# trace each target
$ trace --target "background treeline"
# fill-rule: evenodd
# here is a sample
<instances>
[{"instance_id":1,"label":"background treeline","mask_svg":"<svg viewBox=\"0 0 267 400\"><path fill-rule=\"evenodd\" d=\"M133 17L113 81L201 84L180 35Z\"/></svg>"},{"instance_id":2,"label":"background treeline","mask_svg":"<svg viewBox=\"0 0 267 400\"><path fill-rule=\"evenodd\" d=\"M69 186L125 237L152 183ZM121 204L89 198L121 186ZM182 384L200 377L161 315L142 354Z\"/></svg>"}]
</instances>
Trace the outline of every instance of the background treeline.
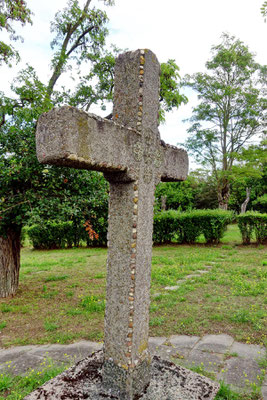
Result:
<instances>
[{"instance_id":1,"label":"background treeline","mask_svg":"<svg viewBox=\"0 0 267 400\"><path fill-rule=\"evenodd\" d=\"M107 242L108 191L109 187L102 174L97 172L68 170L63 170L59 187L54 187L53 195L40 199L38 206L28 212L28 224L24 230L35 249L44 249L67 248L83 246L105 246ZM232 180L228 211L218 209L216 179L204 170L196 170L191 173L186 181L180 182L161 183L157 186L155 195L154 242L159 243L175 242L180 243L195 243L199 236L204 235L206 243L219 243L229 223L236 221L242 205L246 198L247 182L238 179ZM246 208L261 213L267 213L267 168L265 165L263 174L250 182L250 198ZM238 221L244 244L250 243L253 234L258 242L263 244L266 239L266 218L255 220L257 214L250 213L250 218L240 218ZM44 169L43 173L51 178L51 173Z\"/></svg>"},{"instance_id":2,"label":"background treeline","mask_svg":"<svg viewBox=\"0 0 267 400\"><path fill-rule=\"evenodd\" d=\"M216 209L219 207L217 193L217 184L216 179L208 170L199 169L190 173L186 181L180 182L175 182L161 183L157 186L156 193L156 210L166 209L167 210L171 209L184 211L192 209ZM249 182L247 176L241 175L242 176L235 175L231 176L230 195L228 209L239 214L241 211L241 207L247 196L247 188L249 188L250 196L245 211L254 210L267 213L267 162L257 168L262 170L261 175L255 177L251 177Z\"/></svg>"}]
</instances>

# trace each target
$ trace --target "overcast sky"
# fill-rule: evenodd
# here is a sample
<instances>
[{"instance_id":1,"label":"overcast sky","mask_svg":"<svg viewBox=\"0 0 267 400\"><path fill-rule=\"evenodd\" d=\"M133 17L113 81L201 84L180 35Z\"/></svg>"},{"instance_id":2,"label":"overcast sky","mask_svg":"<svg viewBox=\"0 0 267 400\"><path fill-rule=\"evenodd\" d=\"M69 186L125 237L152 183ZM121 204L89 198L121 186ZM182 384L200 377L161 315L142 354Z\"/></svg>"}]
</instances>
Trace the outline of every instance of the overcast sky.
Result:
<instances>
[{"instance_id":1,"label":"overcast sky","mask_svg":"<svg viewBox=\"0 0 267 400\"><path fill-rule=\"evenodd\" d=\"M149 48L156 54L160 62L164 62L170 59L175 59L180 68L181 76L205 70L205 63L210 57L211 46L219 43L222 32L227 32L242 40L256 55L256 60L263 65L267 63L266 51L267 47L267 25L260 13L260 7L264 0L163 0L115 0L115 6L106 8L110 21L109 26L110 33L108 43L115 43L118 47L133 50L140 48ZM67 4L67 0L27 0L28 7L34 12L33 25L22 28L21 33L24 37L24 43L18 46L23 62L28 62L35 67L41 79L46 83L49 76L50 45L51 37L49 29L49 24L55 13ZM186 136L186 125L182 123L183 119L190 117L191 107L196 103L196 96L189 93L189 105L181 106L179 110L168 114L167 121L160 129L163 140L174 145L178 142L183 142ZM1 90L7 90L10 82L18 69L22 68L23 63L11 70L1 67ZM92 4L103 8L103 2L93 0ZM64 85L64 76L58 82L59 86ZM80 0L81 5L86 1Z\"/></svg>"}]
</instances>

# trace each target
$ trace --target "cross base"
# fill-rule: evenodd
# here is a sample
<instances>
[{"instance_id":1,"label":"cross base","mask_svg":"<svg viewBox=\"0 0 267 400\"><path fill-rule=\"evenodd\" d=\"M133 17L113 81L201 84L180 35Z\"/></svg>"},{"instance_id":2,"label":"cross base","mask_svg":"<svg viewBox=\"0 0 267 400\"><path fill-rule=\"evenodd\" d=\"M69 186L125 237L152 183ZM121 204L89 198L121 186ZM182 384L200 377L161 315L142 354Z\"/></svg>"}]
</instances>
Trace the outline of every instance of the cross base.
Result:
<instances>
[{"instance_id":1,"label":"cross base","mask_svg":"<svg viewBox=\"0 0 267 400\"><path fill-rule=\"evenodd\" d=\"M65 399L72 400L86 399L91 400L167 400L213 400L219 388L218 384L203 376L167 361L162 360L158 357L154 357L151 364L150 373L150 382L142 393L137 394L123 393L114 388L108 388L103 382L102 372L104 361L103 351L99 351L79 362L68 370L48 382L24 398L24 400L48 400L46 399L61 400ZM112 375L113 366L106 366ZM147 372L146 366L142 365L140 368ZM123 378L127 378L126 374L122 374ZM118 371L115 371L117 377Z\"/></svg>"},{"instance_id":2,"label":"cross base","mask_svg":"<svg viewBox=\"0 0 267 400\"><path fill-rule=\"evenodd\" d=\"M127 368L120 367L113 362L108 360L104 362L103 369L103 387L107 388L108 392L113 393L117 393L121 400L129 400L137 398L144 393L149 385L150 379L150 370L151 364L148 360L144 360L137 366L133 368L125 369Z\"/></svg>"}]
</instances>

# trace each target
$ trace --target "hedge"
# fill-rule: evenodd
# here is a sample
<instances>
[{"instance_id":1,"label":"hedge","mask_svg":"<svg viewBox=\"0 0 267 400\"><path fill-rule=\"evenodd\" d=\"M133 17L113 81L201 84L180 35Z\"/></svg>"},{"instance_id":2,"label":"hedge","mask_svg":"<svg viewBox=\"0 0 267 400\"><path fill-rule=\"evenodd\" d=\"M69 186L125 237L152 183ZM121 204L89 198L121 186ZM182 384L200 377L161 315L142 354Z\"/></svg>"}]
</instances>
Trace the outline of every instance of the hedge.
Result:
<instances>
[{"instance_id":1,"label":"hedge","mask_svg":"<svg viewBox=\"0 0 267 400\"><path fill-rule=\"evenodd\" d=\"M104 219L99 218L93 222L95 223L91 225L94 233L98 233L90 238L89 233L84 223L76 224L72 221L57 221L49 220L42 224L36 224L31 226L27 229L27 233L32 244L35 249L53 249L78 246L83 242L86 242L87 246L94 245L94 246L101 245L105 245L107 241L107 225Z\"/></svg>"},{"instance_id":2,"label":"hedge","mask_svg":"<svg viewBox=\"0 0 267 400\"><path fill-rule=\"evenodd\" d=\"M257 243L267 243L267 213L263 214L264 213L252 212L247 212L243 214L240 214L237 218L239 228L242 236L243 244L250 244L252 237L253 233L255 234Z\"/></svg>"},{"instance_id":3,"label":"hedge","mask_svg":"<svg viewBox=\"0 0 267 400\"><path fill-rule=\"evenodd\" d=\"M232 212L221 210L195 210L188 212L182 212L171 210L159 212L154 217L154 226L153 239L155 243L167 243L173 241L177 243L195 243L198 237L203 234L207 243L219 243L228 225L232 221L233 217ZM78 246L82 243L86 242L88 246L106 245L107 239L107 221L103 217L92 221L91 225L92 231L88 230L88 223L86 226L82 223L76 224L72 221L63 222L61 221L48 221L42 224L34 225L28 228L28 235L35 249L52 249ZM97 233L96 237L89 233Z\"/></svg>"},{"instance_id":4,"label":"hedge","mask_svg":"<svg viewBox=\"0 0 267 400\"><path fill-rule=\"evenodd\" d=\"M233 213L229 211L219 210L195 210L188 212L182 212L171 210L167 211L162 211L154 216L154 228L153 239L155 243L164 243L174 241L180 243L194 243L201 234L203 234L207 243L219 243L229 223L232 222L233 217Z\"/></svg>"}]
</instances>

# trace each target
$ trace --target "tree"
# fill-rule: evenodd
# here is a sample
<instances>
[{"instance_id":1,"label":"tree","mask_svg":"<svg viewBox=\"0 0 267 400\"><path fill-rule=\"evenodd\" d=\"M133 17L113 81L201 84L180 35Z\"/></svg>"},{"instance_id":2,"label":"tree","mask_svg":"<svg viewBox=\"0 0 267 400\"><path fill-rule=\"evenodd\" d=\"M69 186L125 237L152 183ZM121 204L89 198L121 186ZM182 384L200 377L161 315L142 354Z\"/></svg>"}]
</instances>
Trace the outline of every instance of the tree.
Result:
<instances>
[{"instance_id":1,"label":"tree","mask_svg":"<svg viewBox=\"0 0 267 400\"><path fill-rule=\"evenodd\" d=\"M69 0L67 7L62 12L57 14L53 25L53 29L56 35L52 45L54 49L51 77L47 86L41 82L33 68L29 66L21 72L11 87L14 94L13 98L7 97L1 92L0 97L0 236L0 298L15 294L18 286L21 229L29 217L31 209L39 206L43 199L57 195L63 176L74 184L72 188L80 184L76 174L76 179L68 179L68 173L63 168L54 173L52 169L48 169L48 173L44 173L44 167L37 162L35 147L35 134L36 122L40 114L59 104L64 96L54 90L55 83L73 60L79 64L80 60L89 61L99 53L104 45L104 39L107 34L105 24L107 20L106 14L102 11L94 8L88 9L91 0L87 0L83 8L79 7L77 0ZM49 180L49 176L54 178Z\"/></svg>"},{"instance_id":2,"label":"tree","mask_svg":"<svg viewBox=\"0 0 267 400\"><path fill-rule=\"evenodd\" d=\"M158 184L156 189L155 196L156 201L155 206L156 210L162 209L162 198L165 198L166 208L164 209L172 209L176 210L179 209L184 211L193 207L194 192L191 185L191 180L189 176L186 181L178 182L162 182Z\"/></svg>"},{"instance_id":3,"label":"tree","mask_svg":"<svg viewBox=\"0 0 267 400\"><path fill-rule=\"evenodd\" d=\"M160 105L159 118L160 122L165 122L165 113L175 108L179 108L182 103L187 104L188 100L186 96L180 93L179 89L180 87L180 81L179 68L175 62L175 60L170 59L165 63L161 63L160 88Z\"/></svg>"},{"instance_id":4,"label":"tree","mask_svg":"<svg viewBox=\"0 0 267 400\"><path fill-rule=\"evenodd\" d=\"M265 23L266 22L267 10L267 1L264 1L264 2L261 7L261 13L264 18Z\"/></svg>"},{"instance_id":5,"label":"tree","mask_svg":"<svg viewBox=\"0 0 267 400\"><path fill-rule=\"evenodd\" d=\"M218 208L218 204L216 186L216 181L214 175L205 169L198 169L191 172L190 175L191 181L191 185L193 190L194 196L193 208L198 209L214 209Z\"/></svg>"},{"instance_id":6,"label":"tree","mask_svg":"<svg viewBox=\"0 0 267 400\"><path fill-rule=\"evenodd\" d=\"M232 171L229 177L231 188L231 193L229 201L229 206L237 212L245 213L248 206L250 210L252 206L251 202L255 202L258 197L263 195L267 190L266 176L267 176L267 141L263 139L258 145L252 145L242 150L238 156L236 165L233 166Z\"/></svg>"},{"instance_id":7,"label":"tree","mask_svg":"<svg viewBox=\"0 0 267 400\"><path fill-rule=\"evenodd\" d=\"M23 0L0 0L0 31L5 30L9 35L10 41L22 40L21 36L17 35L16 34L12 24L15 22L19 22L22 26L27 23L31 23L31 11L27 7L27 3ZM4 63L11 66L11 61L19 62L19 54L11 44L0 41L0 65Z\"/></svg>"},{"instance_id":8,"label":"tree","mask_svg":"<svg viewBox=\"0 0 267 400\"><path fill-rule=\"evenodd\" d=\"M56 34L52 44L54 51L52 59L52 67L51 76L47 84L41 82L33 68L29 66L20 73L11 86L13 96L9 97L0 92L0 298L16 294L19 278L19 264L21 229L30 220L39 220L45 216L52 217L58 210L61 218L85 218L89 219L98 213L105 215L107 208L107 185L102 178L95 179L95 173L75 171L63 168L46 167L38 163L36 156L35 141L36 122L40 114L56 106L66 103L89 109L92 103L100 102L105 108L105 102L112 100L113 72L115 60L114 55L104 49L105 39L108 32L106 26L107 16L103 11L89 7L91 1L87 0L81 9L77 0L69 0L66 8L57 14L51 30ZM88 63L89 77L80 75L80 82L74 91L55 88L61 76L74 65L79 68L82 63ZM96 180L98 180L100 187L93 193L92 186L97 187ZM90 189L84 189L85 181ZM113 4L111 0L105 3Z\"/></svg>"},{"instance_id":9,"label":"tree","mask_svg":"<svg viewBox=\"0 0 267 400\"><path fill-rule=\"evenodd\" d=\"M217 192L219 207L227 210L230 193L230 187L229 176L238 155L245 145L249 143L251 139L262 132L264 128L264 116L266 112L266 99L263 94L266 89L266 82L264 77L266 69L255 62L253 54L249 50L241 41L224 33L220 45L212 47L212 59L206 63L207 73L198 73L186 77L185 84L197 91L200 102L198 106L193 109L192 124L188 131L189 136L186 142L186 146L190 153L196 155L197 160L203 164L211 167L217 183Z\"/></svg>"},{"instance_id":10,"label":"tree","mask_svg":"<svg viewBox=\"0 0 267 400\"><path fill-rule=\"evenodd\" d=\"M92 104L100 103L103 110L107 109L106 108L107 101L112 101L113 95L114 70L116 57L124 51L113 45L111 50L105 50L102 55L93 57L91 59L93 66L90 73L80 78L80 82L74 93L68 92L65 100L71 105L76 106L78 105L87 111L88 111ZM161 63L160 89L159 102L160 100L159 122L164 122L166 112L179 107L182 103L186 104L188 100L186 96L180 93L180 81L179 68L175 61L170 59L165 63ZM113 114L111 113L105 117L111 119ZM94 81L97 76L97 83Z\"/></svg>"},{"instance_id":11,"label":"tree","mask_svg":"<svg viewBox=\"0 0 267 400\"><path fill-rule=\"evenodd\" d=\"M162 202L166 210L167 209L171 209L184 211L192 209L213 209L218 207L218 203L216 193L216 183L214 177L206 170L198 169L190 173L186 181L178 182L162 182L157 185L155 196L156 200L155 205L155 209L158 210L162 209Z\"/></svg>"}]
</instances>

